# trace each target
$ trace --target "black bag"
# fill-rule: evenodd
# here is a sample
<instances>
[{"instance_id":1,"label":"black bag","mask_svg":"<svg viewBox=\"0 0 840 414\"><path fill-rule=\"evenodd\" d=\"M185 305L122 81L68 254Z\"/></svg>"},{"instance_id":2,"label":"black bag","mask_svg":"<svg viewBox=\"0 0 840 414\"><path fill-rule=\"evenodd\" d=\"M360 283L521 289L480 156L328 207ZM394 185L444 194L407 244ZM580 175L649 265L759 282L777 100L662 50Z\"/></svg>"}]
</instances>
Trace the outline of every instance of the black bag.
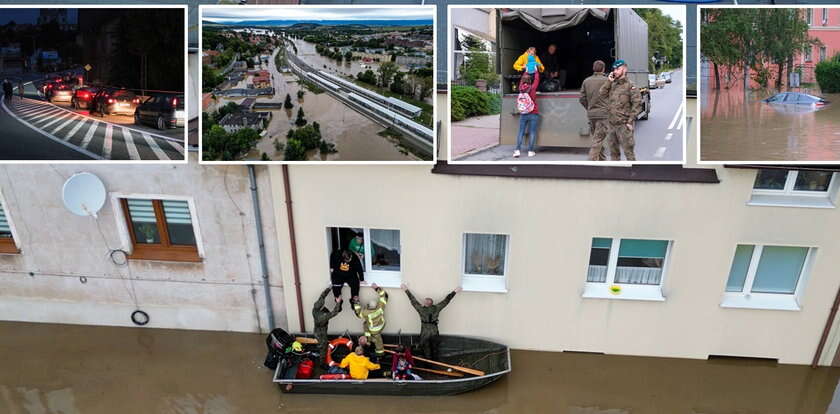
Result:
<instances>
[{"instance_id":1,"label":"black bag","mask_svg":"<svg viewBox=\"0 0 840 414\"><path fill-rule=\"evenodd\" d=\"M288 333L282 329L276 327L266 338L267 354L263 365L272 370L276 369L279 362L286 348L292 344L295 339Z\"/></svg>"},{"instance_id":2,"label":"black bag","mask_svg":"<svg viewBox=\"0 0 840 414\"><path fill-rule=\"evenodd\" d=\"M538 89L542 92L555 92L561 89L561 85L558 79L549 79L544 81L541 81Z\"/></svg>"}]
</instances>

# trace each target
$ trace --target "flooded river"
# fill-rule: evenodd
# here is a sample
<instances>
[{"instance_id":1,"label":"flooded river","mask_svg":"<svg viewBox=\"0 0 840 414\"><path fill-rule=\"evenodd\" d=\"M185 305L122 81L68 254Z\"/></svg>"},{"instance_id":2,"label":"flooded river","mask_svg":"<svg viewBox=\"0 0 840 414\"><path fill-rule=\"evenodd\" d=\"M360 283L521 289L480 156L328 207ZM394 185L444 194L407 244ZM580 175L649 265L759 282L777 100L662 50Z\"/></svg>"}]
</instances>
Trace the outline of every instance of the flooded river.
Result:
<instances>
[{"instance_id":1,"label":"flooded river","mask_svg":"<svg viewBox=\"0 0 840 414\"><path fill-rule=\"evenodd\" d=\"M307 42L301 39L292 39L298 51L297 56L313 67L322 70L346 76L354 76L369 69L377 72L379 68L379 64L375 62L366 63L359 60L355 60L349 63L343 60L339 65L336 60L327 58L319 55L315 49L315 44Z\"/></svg>"},{"instance_id":2,"label":"flooded river","mask_svg":"<svg viewBox=\"0 0 840 414\"><path fill-rule=\"evenodd\" d=\"M778 92L771 90L752 90L745 93L743 87L736 84L734 88L718 90L705 87L701 94L701 149L702 159L708 161L840 161L840 94L822 94L817 90L803 88L790 90L820 96L833 103L819 110L803 105L769 104L761 101Z\"/></svg>"},{"instance_id":3,"label":"flooded river","mask_svg":"<svg viewBox=\"0 0 840 414\"><path fill-rule=\"evenodd\" d=\"M265 348L263 335L233 333L15 323L0 322L0 412L9 414L150 413L178 414L375 412L380 413L532 413L595 414L812 414L839 413L831 406L840 374L838 369L780 365L754 361L720 360L711 361L522 351L513 351L511 375L479 391L452 397L399 397L284 395L270 382L271 373L262 366Z\"/></svg>"}]
</instances>

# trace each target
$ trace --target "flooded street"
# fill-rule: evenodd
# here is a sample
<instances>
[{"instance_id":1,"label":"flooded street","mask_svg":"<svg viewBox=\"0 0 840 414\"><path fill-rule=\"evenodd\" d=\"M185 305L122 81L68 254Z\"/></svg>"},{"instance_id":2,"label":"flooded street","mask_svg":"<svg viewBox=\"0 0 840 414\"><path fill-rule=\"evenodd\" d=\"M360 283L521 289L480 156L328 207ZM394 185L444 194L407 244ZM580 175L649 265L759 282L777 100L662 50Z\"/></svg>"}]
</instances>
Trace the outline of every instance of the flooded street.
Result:
<instances>
[{"instance_id":1,"label":"flooded street","mask_svg":"<svg viewBox=\"0 0 840 414\"><path fill-rule=\"evenodd\" d=\"M790 90L823 97L831 103L820 109L807 105L769 104L761 101L777 93L771 90L752 90L745 94L743 87L736 83L733 88L719 90L708 88L710 82L703 81L704 88L701 95L701 152L703 161L840 161L840 94L822 94L817 90L798 88Z\"/></svg>"},{"instance_id":2,"label":"flooded street","mask_svg":"<svg viewBox=\"0 0 840 414\"><path fill-rule=\"evenodd\" d=\"M315 44L307 42L301 39L292 39L298 51L297 56L313 67L319 70L324 70L329 72L346 76L355 76L359 73L369 69L377 72L379 68L379 64L375 62L366 63L359 60L355 60L349 63L344 61L338 65L336 60L327 58L318 54L315 48Z\"/></svg>"},{"instance_id":3,"label":"flooded street","mask_svg":"<svg viewBox=\"0 0 840 414\"><path fill-rule=\"evenodd\" d=\"M262 366L265 348L263 335L233 333L60 325L1 322L0 327L0 412L13 414L80 413L168 413L179 414L367 412L394 413L524 413L611 414L819 414L840 412L829 408L840 377L839 369L778 365L760 361L663 359L588 354L517 351L512 352L512 374L476 392L450 397L399 397L284 395L271 382L271 373Z\"/></svg>"}]
</instances>

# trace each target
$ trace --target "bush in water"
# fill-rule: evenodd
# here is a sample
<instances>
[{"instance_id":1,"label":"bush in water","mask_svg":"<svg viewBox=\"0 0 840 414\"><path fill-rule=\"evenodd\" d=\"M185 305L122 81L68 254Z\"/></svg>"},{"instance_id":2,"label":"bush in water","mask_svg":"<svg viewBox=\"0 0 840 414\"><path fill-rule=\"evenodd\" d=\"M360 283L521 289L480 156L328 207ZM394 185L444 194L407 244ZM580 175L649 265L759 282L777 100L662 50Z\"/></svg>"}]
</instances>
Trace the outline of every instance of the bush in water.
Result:
<instances>
[{"instance_id":1,"label":"bush in water","mask_svg":"<svg viewBox=\"0 0 840 414\"><path fill-rule=\"evenodd\" d=\"M825 93L840 93L840 52L830 59L819 63L815 69L816 78L822 92Z\"/></svg>"}]
</instances>

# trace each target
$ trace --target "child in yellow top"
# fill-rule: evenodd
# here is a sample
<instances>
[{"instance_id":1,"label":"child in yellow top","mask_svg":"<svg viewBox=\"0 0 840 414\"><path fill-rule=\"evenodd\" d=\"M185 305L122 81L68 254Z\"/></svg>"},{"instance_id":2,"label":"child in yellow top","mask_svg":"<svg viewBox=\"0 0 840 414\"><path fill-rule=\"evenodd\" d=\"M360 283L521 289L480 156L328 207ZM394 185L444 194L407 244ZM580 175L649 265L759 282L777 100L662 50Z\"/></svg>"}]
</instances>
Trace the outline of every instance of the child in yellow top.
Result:
<instances>
[{"instance_id":1,"label":"child in yellow top","mask_svg":"<svg viewBox=\"0 0 840 414\"><path fill-rule=\"evenodd\" d=\"M368 378L369 371L379 369L381 365L372 363L369 358L364 356L364 352L362 346L357 346L354 353L347 355L342 361L340 365L341 368L349 368L350 375L352 379L363 380Z\"/></svg>"},{"instance_id":2,"label":"child in yellow top","mask_svg":"<svg viewBox=\"0 0 840 414\"><path fill-rule=\"evenodd\" d=\"M529 57L535 61L537 65L539 72L544 72L544 66L539 58L536 54L536 48L532 46L527 49L523 54L518 57L513 66L514 70L521 72L527 70L527 65L529 61ZM529 71L529 73L534 73L532 72Z\"/></svg>"}]
</instances>

